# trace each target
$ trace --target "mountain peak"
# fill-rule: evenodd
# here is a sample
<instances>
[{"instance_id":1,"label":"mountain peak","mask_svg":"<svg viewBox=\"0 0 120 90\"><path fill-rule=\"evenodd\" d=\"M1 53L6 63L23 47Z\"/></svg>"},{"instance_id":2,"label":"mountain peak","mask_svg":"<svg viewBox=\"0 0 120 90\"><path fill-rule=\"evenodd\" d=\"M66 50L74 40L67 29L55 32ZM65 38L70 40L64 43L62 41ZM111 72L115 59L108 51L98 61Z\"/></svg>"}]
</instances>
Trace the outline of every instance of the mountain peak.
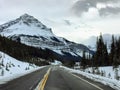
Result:
<instances>
[{"instance_id":1,"label":"mountain peak","mask_svg":"<svg viewBox=\"0 0 120 90\"><path fill-rule=\"evenodd\" d=\"M36 23L41 25L42 23L32 16L28 14L24 13L26 14L24 14L18 18L19 21L23 21L23 23L27 24L34 23L35 24Z\"/></svg>"},{"instance_id":2,"label":"mountain peak","mask_svg":"<svg viewBox=\"0 0 120 90\"><path fill-rule=\"evenodd\" d=\"M20 16L21 17L30 17L32 16L26 13Z\"/></svg>"},{"instance_id":3,"label":"mountain peak","mask_svg":"<svg viewBox=\"0 0 120 90\"><path fill-rule=\"evenodd\" d=\"M26 14L21 15L20 18L20 19L24 19L22 20L27 19L36 19L34 17L30 15L25 13Z\"/></svg>"},{"instance_id":4,"label":"mountain peak","mask_svg":"<svg viewBox=\"0 0 120 90\"><path fill-rule=\"evenodd\" d=\"M33 35L40 35L38 36L42 35L46 36L44 35L48 36L47 35L49 36L53 36L53 34L50 28L49 28L40 22L39 20L28 14L24 14L22 15L18 18L14 20L8 22L2 25L0 25L0 32L7 36L11 35L12 33L12 35L17 33L18 34Z\"/></svg>"}]
</instances>

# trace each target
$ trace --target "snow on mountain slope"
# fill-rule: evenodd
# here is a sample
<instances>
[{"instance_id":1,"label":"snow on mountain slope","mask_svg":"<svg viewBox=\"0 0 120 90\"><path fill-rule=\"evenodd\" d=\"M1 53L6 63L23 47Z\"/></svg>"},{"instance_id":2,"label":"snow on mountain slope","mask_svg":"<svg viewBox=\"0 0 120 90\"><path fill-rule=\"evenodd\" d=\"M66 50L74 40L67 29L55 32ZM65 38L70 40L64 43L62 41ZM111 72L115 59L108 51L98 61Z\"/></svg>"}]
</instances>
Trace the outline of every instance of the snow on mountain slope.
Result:
<instances>
[{"instance_id":1,"label":"snow on mountain slope","mask_svg":"<svg viewBox=\"0 0 120 90\"><path fill-rule=\"evenodd\" d=\"M28 63L19 61L15 59L4 53L0 52L0 84L6 83L8 81L13 79L24 75L39 69L43 67L39 67L33 64Z\"/></svg>"},{"instance_id":2,"label":"snow on mountain slope","mask_svg":"<svg viewBox=\"0 0 120 90\"><path fill-rule=\"evenodd\" d=\"M0 26L0 31L4 31L0 33L3 34L1 35L8 36L18 34L32 35L33 37L33 35L42 36L54 36L50 28L48 28L32 16L28 15L29 14L25 14L21 16L17 19L4 24Z\"/></svg>"},{"instance_id":3,"label":"snow on mountain slope","mask_svg":"<svg viewBox=\"0 0 120 90\"><path fill-rule=\"evenodd\" d=\"M21 16L15 20L9 22L2 25L0 25L0 34L7 37L12 39L13 40L23 43L30 46L34 46L35 47L44 49L47 48L54 51L55 52L59 54L64 55L62 52L66 52L74 56L81 56L81 52L84 50L88 52L91 52L87 47L81 44L78 44L67 40L61 37L56 36L53 34L51 29L44 25L39 21L32 16L28 15L29 14L25 14Z\"/></svg>"}]
</instances>

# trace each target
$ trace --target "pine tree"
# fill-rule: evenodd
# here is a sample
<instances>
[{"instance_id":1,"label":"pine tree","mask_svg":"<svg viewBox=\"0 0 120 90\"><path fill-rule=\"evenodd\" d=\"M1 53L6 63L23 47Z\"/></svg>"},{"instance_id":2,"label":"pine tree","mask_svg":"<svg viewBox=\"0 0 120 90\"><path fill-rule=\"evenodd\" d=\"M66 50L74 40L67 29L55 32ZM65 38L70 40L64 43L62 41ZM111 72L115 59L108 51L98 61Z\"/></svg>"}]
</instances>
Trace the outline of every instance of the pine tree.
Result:
<instances>
[{"instance_id":1,"label":"pine tree","mask_svg":"<svg viewBox=\"0 0 120 90\"><path fill-rule=\"evenodd\" d=\"M108 65L108 55L107 48L107 44L105 44L103 39L102 34L97 38L96 47L96 51L93 57L93 65L97 67L100 66L104 66Z\"/></svg>"},{"instance_id":2,"label":"pine tree","mask_svg":"<svg viewBox=\"0 0 120 90\"><path fill-rule=\"evenodd\" d=\"M112 35L112 39L110 52L109 57L110 57L109 60L109 65L113 65L113 61L115 54L115 40L114 35Z\"/></svg>"},{"instance_id":3,"label":"pine tree","mask_svg":"<svg viewBox=\"0 0 120 90\"><path fill-rule=\"evenodd\" d=\"M1 76L4 76L4 69L2 69L1 74Z\"/></svg>"},{"instance_id":4,"label":"pine tree","mask_svg":"<svg viewBox=\"0 0 120 90\"><path fill-rule=\"evenodd\" d=\"M115 53L113 57L113 66L116 67L119 65L120 65L120 39L119 39L115 41L115 50L114 48L115 52L114 50Z\"/></svg>"},{"instance_id":5,"label":"pine tree","mask_svg":"<svg viewBox=\"0 0 120 90\"><path fill-rule=\"evenodd\" d=\"M83 51L83 56L80 64L83 68L84 69L85 69L87 64L86 59L85 51Z\"/></svg>"}]
</instances>

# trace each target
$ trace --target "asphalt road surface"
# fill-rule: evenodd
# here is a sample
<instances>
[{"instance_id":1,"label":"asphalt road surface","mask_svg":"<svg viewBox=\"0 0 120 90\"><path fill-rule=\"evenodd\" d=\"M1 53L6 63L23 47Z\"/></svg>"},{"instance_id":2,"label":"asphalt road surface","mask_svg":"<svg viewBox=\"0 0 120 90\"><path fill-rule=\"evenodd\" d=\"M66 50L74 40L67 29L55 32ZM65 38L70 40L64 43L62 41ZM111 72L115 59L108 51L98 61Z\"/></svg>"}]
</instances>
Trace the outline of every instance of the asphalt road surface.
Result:
<instances>
[{"instance_id":1,"label":"asphalt road surface","mask_svg":"<svg viewBox=\"0 0 120 90\"><path fill-rule=\"evenodd\" d=\"M53 66L51 70L51 72L45 86L45 89L43 90L115 90L109 87L104 85L97 82L95 82L79 75L72 74L67 71L60 68L56 66Z\"/></svg>"},{"instance_id":2,"label":"asphalt road surface","mask_svg":"<svg viewBox=\"0 0 120 90\"><path fill-rule=\"evenodd\" d=\"M41 80L48 69L50 67L45 67L47 68L43 68L39 70L29 74L21 77L13 80L7 83L8 84L0 85L0 90L34 90L34 89Z\"/></svg>"},{"instance_id":3,"label":"asphalt road surface","mask_svg":"<svg viewBox=\"0 0 120 90\"><path fill-rule=\"evenodd\" d=\"M45 81L47 82L45 83L44 84L44 89L42 90L115 90L109 87L104 85L97 82L95 82L84 77L79 75L72 74L69 72L65 70L64 69L57 66L47 66L49 67L46 67L37 71L22 77L15 79L11 81L6 84L2 85L0 85L0 90L34 90L38 84L43 78L46 73L50 67L51 67L50 72L48 75L48 77ZM40 90L39 88L38 90Z\"/></svg>"}]
</instances>

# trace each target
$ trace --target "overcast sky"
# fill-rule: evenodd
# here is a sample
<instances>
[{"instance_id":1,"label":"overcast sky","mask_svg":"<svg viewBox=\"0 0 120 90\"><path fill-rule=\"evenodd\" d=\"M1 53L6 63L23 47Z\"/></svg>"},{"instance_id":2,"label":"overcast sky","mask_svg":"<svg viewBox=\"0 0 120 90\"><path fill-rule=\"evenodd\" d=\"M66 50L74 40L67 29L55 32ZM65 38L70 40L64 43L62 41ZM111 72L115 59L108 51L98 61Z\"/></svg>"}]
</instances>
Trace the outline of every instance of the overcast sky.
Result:
<instances>
[{"instance_id":1,"label":"overcast sky","mask_svg":"<svg viewBox=\"0 0 120 90\"><path fill-rule=\"evenodd\" d=\"M100 34L101 31L104 34L108 33L111 34L120 34L120 0L0 0L0 24L2 24L10 20L16 19L17 18L25 13L29 14L37 18L38 19L47 26L53 29L53 32L58 36L64 37L72 41L79 42L83 42L83 41L91 36L95 35L95 36Z\"/></svg>"}]
</instances>

